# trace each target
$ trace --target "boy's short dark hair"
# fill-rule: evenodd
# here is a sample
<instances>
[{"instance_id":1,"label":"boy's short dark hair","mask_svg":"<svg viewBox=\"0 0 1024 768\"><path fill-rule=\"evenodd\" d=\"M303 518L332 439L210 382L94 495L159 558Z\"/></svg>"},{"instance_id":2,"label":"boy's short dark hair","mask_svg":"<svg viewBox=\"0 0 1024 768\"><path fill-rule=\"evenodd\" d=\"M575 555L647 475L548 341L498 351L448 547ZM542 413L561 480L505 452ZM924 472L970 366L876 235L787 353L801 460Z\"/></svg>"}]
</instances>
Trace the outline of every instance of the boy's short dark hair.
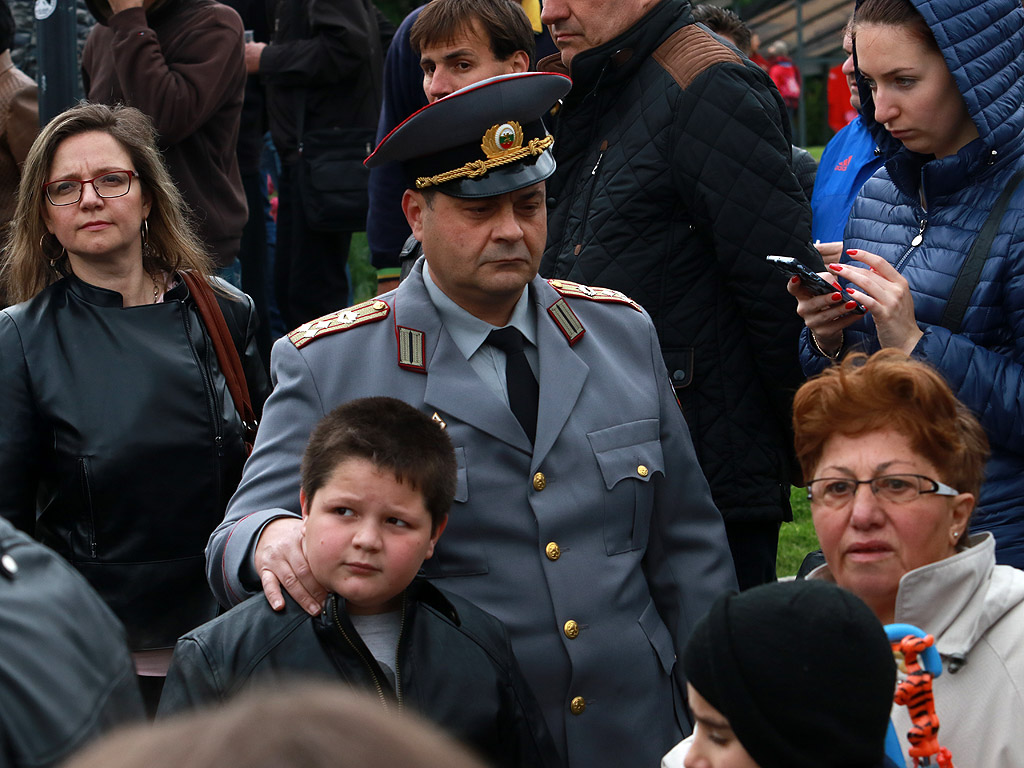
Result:
<instances>
[{"instance_id":1,"label":"boy's short dark hair","mask_svg":"<svg viewBox=\"0 0 1024 768\"><path fill-rule=\"evenodd\" d=\"M421 492L435 531L448 513L455 494L457 466L452 444L444 430L427 416L405 402L389 397L372 397L351 401L334 409L318 423L311 435L303 457L301 472L301 485L308 503L340 464L351 458L364 459L394 474L399 481Z\"/></svg>"},{"instance_id":2,"label":"boy's short dark hair","mask_svg":"<svg viewBox=\"0 0 1024 768\"><path fill-rule=\"evenodd\" d=\"M418 56L423 46L448 42L471 27L474 20L478 22L489 41L491 51L498 61L505 61L521 50L527 53L532 64L535 57L535 40L531 23L519 3L512 0L432 0L423 9L410 30L410 45Z\"/></svg>"},{"instance_id":3,"label":"boy's short dark hair","mask_svg":"<svg viewBox=\"0 0 1024 768\"><path fill-rule=\"evenodd\" d=\"M750 56L752 49L752 33L744 21L732 10L703 3L692 6L692 13L695 21L704 24L713 32L727 38L735 43L737 48L746 56Z\"/></svg>"}]
</instances>

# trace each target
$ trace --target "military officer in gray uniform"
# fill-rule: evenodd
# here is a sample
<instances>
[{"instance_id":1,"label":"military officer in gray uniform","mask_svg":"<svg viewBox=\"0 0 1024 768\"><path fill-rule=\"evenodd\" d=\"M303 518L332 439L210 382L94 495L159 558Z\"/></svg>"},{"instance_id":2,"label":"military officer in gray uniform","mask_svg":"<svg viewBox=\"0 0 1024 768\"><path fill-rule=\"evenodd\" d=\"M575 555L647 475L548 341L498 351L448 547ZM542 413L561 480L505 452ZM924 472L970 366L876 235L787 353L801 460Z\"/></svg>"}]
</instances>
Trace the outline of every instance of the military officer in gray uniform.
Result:
<instances>
[{"instance_id":1,"label":"military officer in gray uniform","mask_svg":"<svg viewBox=\"0 0 1024 768\"><path fill-rule=\"evenodd\" d=\"M401 162L411 181L402 206L424 253L408 279L390 293L306 324L276 343L273 355L274 392L267 402L256 445L223 524L213 533L207 553L209 581L225 606L263 589L272 605L281 605L281 585L312 613L318 612L324 589L311 578L299 546L299 460L316 420L340 403L370 395L390 395L415 405L449 433L458 455L458 487L448 527L424 568L428 577L502 619L509 628L513 648L543 710L566 765L581 768L657 765L660 757L690 730L682 702L683 681L677 660L694 624L723 590L735 588L735 576L721 517L712 500L667 376L654 326L641 307L617 292L536 277L547 232L544 181L554 170L550 138L540 119L571 85L560 75L525 73L486 80L436 102L412 116L382 142L367 163Z\"/></svg>"}]
</instances>

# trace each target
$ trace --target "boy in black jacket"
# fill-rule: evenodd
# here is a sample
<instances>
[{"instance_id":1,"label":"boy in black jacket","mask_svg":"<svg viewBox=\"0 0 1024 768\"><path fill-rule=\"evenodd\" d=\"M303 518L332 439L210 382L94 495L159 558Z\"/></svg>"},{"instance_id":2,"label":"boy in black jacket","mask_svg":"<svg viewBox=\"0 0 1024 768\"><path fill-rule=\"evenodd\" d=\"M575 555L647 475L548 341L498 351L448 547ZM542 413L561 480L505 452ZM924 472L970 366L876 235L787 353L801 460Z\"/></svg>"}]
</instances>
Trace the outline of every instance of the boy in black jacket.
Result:
<instances>
[{"instance_id":1,"label":"boy in black jacket","mask_svg":"<svg viewBox=\"0 0 1024 768\"><path fill-rule=\"evenodd\" d=\"M283 612L274 612L262 597L252 599L182 637L177 644L160 705L160 715L207 703L222 701L253 681L268 684L286 679L333 677L377 693L383 708L411 708L438 723L497 766L554 766L560 762L535 700L521 676L503 624L462 598L445 593L415 575L443 532L455 490L457 468L454 452L443 427L407 404L388 397L355 400L333 410L314 430L303 459L300 497L303 517L303 547L314 577L331 590L320 616L312 618L290 599Z\"/></svg>"}]
</instances>

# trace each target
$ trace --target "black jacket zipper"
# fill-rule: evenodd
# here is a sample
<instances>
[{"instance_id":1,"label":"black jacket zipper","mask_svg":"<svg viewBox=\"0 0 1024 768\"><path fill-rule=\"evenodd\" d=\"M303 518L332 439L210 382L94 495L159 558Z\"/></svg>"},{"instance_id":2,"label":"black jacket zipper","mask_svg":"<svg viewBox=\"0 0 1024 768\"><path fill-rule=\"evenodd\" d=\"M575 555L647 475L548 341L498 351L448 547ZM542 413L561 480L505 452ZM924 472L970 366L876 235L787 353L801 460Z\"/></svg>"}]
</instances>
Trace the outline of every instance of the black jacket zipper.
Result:
<instances>
[{"instance_id":1,"label":"black jacket zipper","mask_svg":"<svg viewBox=\"0 0 1024 768\"><path fill-rule=\"evenodd\" d=\"M92 559L96 559L98 555L98 548L96 538L96 528L95 517L91 494L91 485L90 481L87 461L85 457L79 457L77 460L78 464L81 490L89 528L88 537L90 556Z\"/></svg>"},{"instance_id":2,"label":"black jacket zipper","mask_svg":"<svg viewBox=\"0 0 1024 768\"><path fill-rule=\"evenodd\" d=\"M403 594L400 620L399 635L396 643L394 668L395 672L395 689L398 711L403 710L403 698L399 660L402 642L405 632L406 609L407 603L407 596Z\"/></svg>"},{"instance_id":3,"label":"black jacket zipper","mask_svg":"<svg viewBox=\"0 0 1024 768\"><path fill-rule=\"evenodd\" d=\"M580 226L579 242L574 247L574 267L578 262L586 237L587 225L590 218L589 213L598 184L601 165L609 144L608 140L606 139L601 142L597 159L590 172L589 188L586 193L585 203Z\"/></svg>"},{"instance_id":4,"label":"black jacket zipper","mask_svg":"<svg viewBox=\"0 0 1024 768\"><path fill-rule=\"evenodd\" d=\"M384 690L384 686L377 674L374 667L366 657L359 645L354 642L346 631L340 620L338 613L337 598L332 601L332 618L333 622L344 639L356 654L372 678L379 699L384 709L388 711L389 705ZM401 709L400 687L397 683L398 679L397 658L397 650L396 652L396 696L398 709ZM404 602L403 604L403 624L404 622ZM400 632L399 643L401 638Z\"/></svg>"},{"instance_id":5,"label":"black jacket zipper","mask_svg":"<svg viewBox=\"0 0 1024 768\"><path fill-rule=\"evenodd\" d=\"M204 342L204 361L200 361L197 350L191 339L189 318L190 310L187 303L182 302L182 319L187 340L198 370L203 381L216 451L216 464L214 473L216 478L216 498L220 501L222 494L222 486L223 480L221 466L224 453L224 438L222 432L222 423L214 386L210 359L212 342L207 336Z\"/></svg>"},{"instance_id":6,"label":"black jacket zipper","mask_svg":"<svg viewBox=\"0 0 1024 768\"><path fill-rule=\"evenodd\" d=\"M590 172L590 185L586 193L585 204L580 221L578 242L572 246L572 261L564 273L565 276L569 275L578 262L582 248L589 211L598 179L597 174L608 146L608 141L604 140L601 145L597 159ZM596 78L594 87L581 99L581 103L591 99L600 100L600 86L611 63L609 56ZM597 136L597 121L591 124L586 142L581 145L581 151L585 153L587 148L592 145ZM566 223L573 209L578 192L578 187L572 193L566 211ZM570 235L568 231L563 236L561 253L564 253ZM595 114L602 114L599 103L595 109ZM583 184L585 177L576 180L578 184ZM553 132L557 135L557 130Z\"/></svg>"}]
</instances>

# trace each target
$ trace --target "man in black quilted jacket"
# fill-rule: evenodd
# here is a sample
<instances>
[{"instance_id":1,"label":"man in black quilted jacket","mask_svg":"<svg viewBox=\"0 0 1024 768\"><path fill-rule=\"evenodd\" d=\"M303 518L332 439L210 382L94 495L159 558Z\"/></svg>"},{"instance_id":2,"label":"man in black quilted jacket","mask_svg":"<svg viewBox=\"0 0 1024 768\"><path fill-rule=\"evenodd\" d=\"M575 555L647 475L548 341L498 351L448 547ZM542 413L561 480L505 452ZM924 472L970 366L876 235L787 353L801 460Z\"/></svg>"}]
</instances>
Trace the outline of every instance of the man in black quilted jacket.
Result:
<instances>
[{"instance_id":1,"label":"man in black quilted jacket","mask_svg":"<svg viewBox=\"0 0 1024 768\"><path fill-rule=\"evenodd\" d=\"M790 166L790 129L781 97L765 72L695 23L686 0L545 0L542 15L561 53L541 60L538 69L571 74L574 83L553 123L558 170L548 185L549 234L540 274L620 290L644 306L655 321L663 353L701 464L725 521L741 588L774 580L779 524L790 519L790 482L799 482L789 427L791 394L803 379L796 352L801 323L785 290L785 279L764 261L768 253L793 256L819 272L823 263L810 244L810 210Z\"/></svg>"}]
</instances>

